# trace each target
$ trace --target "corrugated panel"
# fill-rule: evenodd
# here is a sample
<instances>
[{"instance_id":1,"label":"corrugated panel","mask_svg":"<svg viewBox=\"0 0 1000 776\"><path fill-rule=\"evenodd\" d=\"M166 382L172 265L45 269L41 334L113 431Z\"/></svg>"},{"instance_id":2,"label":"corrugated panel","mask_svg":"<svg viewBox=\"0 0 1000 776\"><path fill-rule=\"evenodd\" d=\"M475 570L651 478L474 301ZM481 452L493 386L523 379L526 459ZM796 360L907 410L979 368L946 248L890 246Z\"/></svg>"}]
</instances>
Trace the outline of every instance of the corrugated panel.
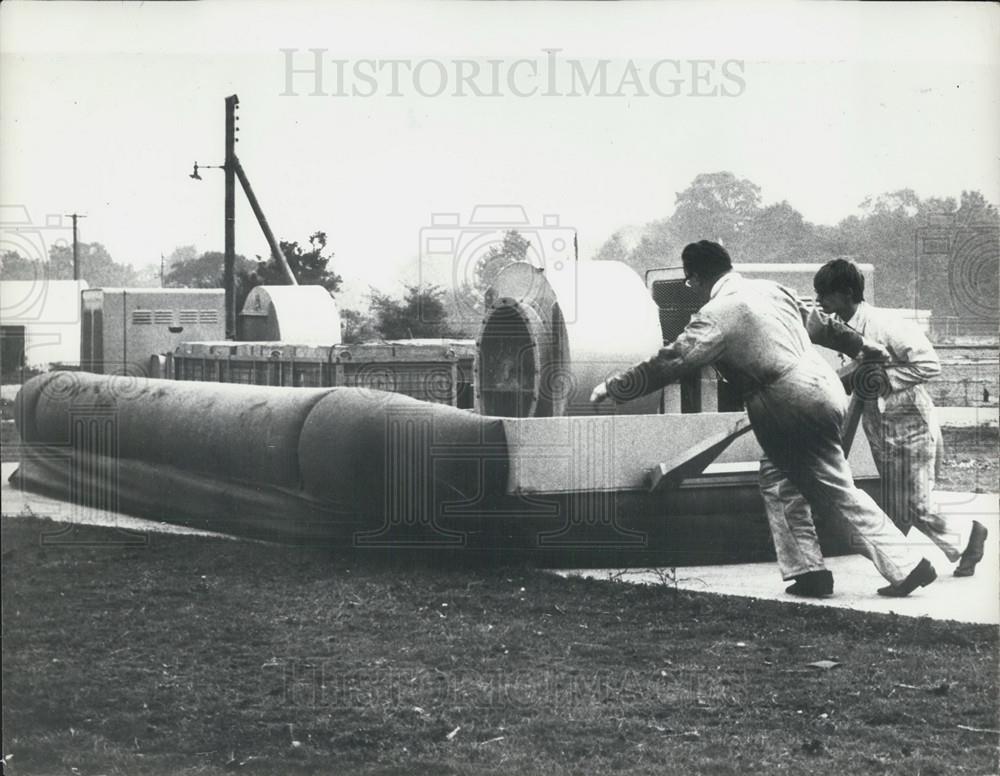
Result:
<instances>
[{"instance_id":1,"label":"corrugated panel","mask_svg":"<svg viewBox=\"0 0 1000 776\"><path fill-rule=\"evenodd\" d=\"M425 401L471 409L474 403L472 390L474 345L472 341L456 340L404 340L393 342L377 342L348 345L309 345L271 342L186 342L173 353L179 379L188 379L186 370L189 363L207 364L203 380L249 384L303 387L352 386L407 395Z\"/></svg>"}]
</instances>

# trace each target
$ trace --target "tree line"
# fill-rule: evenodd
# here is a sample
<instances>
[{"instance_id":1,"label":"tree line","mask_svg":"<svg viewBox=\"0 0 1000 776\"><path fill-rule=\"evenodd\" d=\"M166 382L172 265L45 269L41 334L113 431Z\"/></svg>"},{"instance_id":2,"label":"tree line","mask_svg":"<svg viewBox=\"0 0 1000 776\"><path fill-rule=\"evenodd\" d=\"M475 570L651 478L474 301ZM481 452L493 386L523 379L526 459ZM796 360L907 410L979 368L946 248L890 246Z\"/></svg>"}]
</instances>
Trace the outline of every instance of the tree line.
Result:
<instances>
[{"instance_id":1,"label":"tree line","mask_svg":"<svg viewBox=\"0 0 1000 776\"><path fill-rule=\"evenodd\" d=\"M932 309L935 315L954 315L955 273L972 271L985 286L974 291L983 299L998 299L996 230L1000 225L997 208L978 191L963 191L959 199L934 197L922 198L908 188L864 199L857 213L832 226L812 224L786 201L764 206L758 185L727 172L699 174L687 188L676 195L671 215L637 227L625 227L613 233L597 252L595 258L624 261L639 272L677 262L683 245L705 238L723 243L736 263L788 262L821 263L836 257L847 257L876 267L878 304L890 307L923 307ZM981 253L970 257L970 266L954 267L955 236L982 229L983 241L973 248ZM933 231L944 238L944 242L921 239Z\"/></svg>"},{"instance_id":2,"label":"tree line","mask_svg":"<svg viewBox=\"0 0 1000 776\"><path fill-rule=\"evenodd\" d=\"M998 298L996 260L995 232L1000 223L997 208L978 191L963 191L960 198L921 197L907 188L864 199L856 213L831 226L809 223L787 200L765 206L758 185L727 172L699 174L685 190L676 193L671 214L643 225L621 227L604 242L593 259L623 261L643 276L646 270L677 262L685 243L710 238L725 245L737 263L822 262L841 255L876 266L878 304L894 307L928 306L938 315L950 315L955 279L946 273L919 272L921 232L941 223L949 235L963 229L987 229L985 265L973 268L980 298ZM527 260L530 242L513 229L480 258L471 279L455 290L432 285L407 285L398 297L371 288L366 309L341 309L345 342L385 339L474 337L483 314L485 293L496 274L511 262ZM148 286L214 288L222 286L223 254L217 251L198 252L194 246L180 246L165 260L160 278L114 261L100 242L79 244L80 274L92 287ZM320 284L335 297L344 280L330 265L334 257L324 231L316 231L304 242L280 240L280 246L300 284ZM0 280L70 279L73 272L72 247L59 243L50 247L48 261L31 260L11 250L0 255ZM236 256L235 273L237 310L256 285L286 283L276 256L250 258Z\"/></svg>"},{"instance_id":3,"label":"tree line","mask_svg":"<svg viewBox=\"0 0 1000 776\"><path fill-rule=\"evenodd\" d=\"M158 278L150 273L137 270L130 264L119 264L114 261L103 244L96 242L79 242L78 249L79 276L93 287L146 287L159 285ZM59 243L49 246L47 260L26 257L15 250L5 250L0 256L0 280L72 280L74 273L73 249L70 245Z\"/></svg>"},{"instance_id":4,"label":"tree line","mask_svg":"<svg viewBox=\"0 0 1000 776\"><path fill-rule=\"evenodd\" d=\"M484 312L482 298L495 272L510 262L525 260L529 242L513 231L506 234L499 246L492 246L484 257L471 282L456 290L448 290L435 285L405 285L402 296L394 296L373 288L369 289L367 309L340 308L344 342L424 338L468 338L475 335L474 323ZM326 233L317 230L304 246L291 240L278 242L298 283L321 285L335 297L342 286L343 278L328 266L335 255L328 250ZM198 254L193 245L175 249L168 260L162 285L169 287L212 288L222 285L223 254L215 251ZM235 261L236 308L240 310L251 289L258 285L281 285L287 282L276 256L251 261L238 254Z\"/></svg>"}]
</instances>

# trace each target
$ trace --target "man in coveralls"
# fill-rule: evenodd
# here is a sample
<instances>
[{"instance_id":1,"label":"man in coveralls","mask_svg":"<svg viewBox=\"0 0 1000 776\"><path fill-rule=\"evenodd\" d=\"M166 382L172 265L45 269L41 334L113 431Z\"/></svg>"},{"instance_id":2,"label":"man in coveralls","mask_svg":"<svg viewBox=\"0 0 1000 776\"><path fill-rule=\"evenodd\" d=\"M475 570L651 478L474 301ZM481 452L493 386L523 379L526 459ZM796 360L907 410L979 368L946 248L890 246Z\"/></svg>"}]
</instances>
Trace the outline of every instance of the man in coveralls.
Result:
<instances>
[{"instance_id":1,"label":"man in coveralls","mask_svg":"<svg viewBox=\"0 0 1000 776\"><path fill-rule=\"evenodd\" d=\"M987 530L979 521L972 521L971 531L933 509L931 499L940 431L932 399L923 384L941 373L940 363L931 343L918 327L892 310L873 307L864 301L864 278L855 264L844 259L834 259L823 266L813 278L817 301L824 311L837 317L863 336L884 344L890 352L891 362L885 365L879 384L881 396L865 397L862 421L883 485L887 512L905 534L913 526L934 542L951 562L959 562L953 574L959 577L972 576L983 554ZM784 505L785 511L809 508L802 499Z\"/></svg>"},{"instance_id":2,"label":"man in coveralls","mask_svg":"<svg viewBox=\"0 0 1000 776\"><path fill-rule=\"evenodd\" d=\"M746 279L733 271L730 257L721 245L705 240L686 246L681 254L685 276L690 287L708 292L708 300L682 333L653 357L594 387L590 401L597 403L609 397L623 402L652 392L707 365L714 365L725 379L740 389L756 438L772 464L802 493L814 511L847 520L858 545L890 584L877 592L884 595L903 596L934 581L936 573L929 561L915 557L901 532L868 495L856 488L840 442L848 399L834 371L810 345L810 341L852 356L887 359L886 350L835 319L806 306L794 292L768 280ZM792 550L803 571L794 575L793 592L819 596L832 594L832 575L824 567L812 517L788 525L788 536L792 543L778 552Z\"/></svg>"}]
</instances>

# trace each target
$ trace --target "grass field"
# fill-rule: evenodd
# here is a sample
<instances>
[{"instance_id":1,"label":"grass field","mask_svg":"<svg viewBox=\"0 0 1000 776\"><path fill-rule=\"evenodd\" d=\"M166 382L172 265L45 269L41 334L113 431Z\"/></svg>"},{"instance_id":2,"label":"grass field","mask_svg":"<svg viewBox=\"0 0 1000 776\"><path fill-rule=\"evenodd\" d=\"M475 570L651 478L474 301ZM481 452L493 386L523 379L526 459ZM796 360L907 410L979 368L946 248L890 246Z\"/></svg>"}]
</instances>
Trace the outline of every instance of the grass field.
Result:
<instances>
[{"instance_id":1,"label":"grass field","mask_svg":"<svg viewBox=\"0 0 1000 776\"><path fill-rule=\"evenodd\" d=\"M128 537L111 529L80 527L72 533L39 518L18 518L2 522L3 626L3 744L8 774L420 774L791 773L981 774L997 772L997 629L706 595L555 576L527 569L368 563L363 558L245 542L150 534L143 545L114 546ZM820 659L838 662L832 669L808 665Z\"/></svg>"}]
</instances>

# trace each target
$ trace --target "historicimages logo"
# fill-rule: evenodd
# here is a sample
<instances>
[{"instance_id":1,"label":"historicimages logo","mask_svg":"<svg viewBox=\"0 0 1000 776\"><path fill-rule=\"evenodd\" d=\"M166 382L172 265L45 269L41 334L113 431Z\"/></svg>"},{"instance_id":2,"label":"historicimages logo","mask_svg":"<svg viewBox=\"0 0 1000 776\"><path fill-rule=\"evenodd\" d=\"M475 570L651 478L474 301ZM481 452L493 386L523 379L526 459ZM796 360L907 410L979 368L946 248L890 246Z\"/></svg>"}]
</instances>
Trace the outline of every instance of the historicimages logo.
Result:
<instances>
[{"instance_id":1,"label":"historicimages logo","mask_svg":"<svg viewBox=\"0 0 1000 776\"><path fill-rule=\"evenodd\" d=\"M286 97L370 98L374 97L469 98L649 98L656 99L716 97L735 98L743 95L747 87L745 61L736 59L614 58L580 58L563 56L562 48L548 47L533 56L494 58L458 58L436 57L379 59L375 58L347 59L326 48L281 48L284 89L278 95Z\"/></svg>"}]
</instances>

